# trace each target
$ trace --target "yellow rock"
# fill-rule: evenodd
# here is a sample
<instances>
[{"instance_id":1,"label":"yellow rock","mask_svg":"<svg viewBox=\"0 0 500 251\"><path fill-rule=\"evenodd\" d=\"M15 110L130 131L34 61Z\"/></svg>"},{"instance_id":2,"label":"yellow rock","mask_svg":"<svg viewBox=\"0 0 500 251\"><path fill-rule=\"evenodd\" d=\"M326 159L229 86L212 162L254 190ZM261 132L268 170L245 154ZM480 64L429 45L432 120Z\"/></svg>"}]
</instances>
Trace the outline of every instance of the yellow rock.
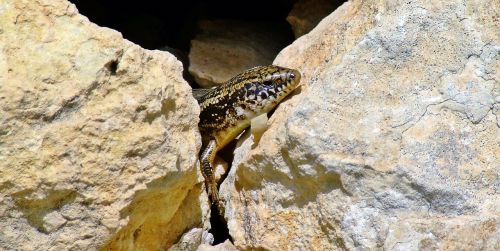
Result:
<instances>
[{"instance_id":1,"label":"yellow rock","mask_svg":"<svg viewBox=\"0 0 500 251\"><path fill-rule=\"evenodd\" d=\"M122 38L121 34L113 30L96 26L78 12L74 5L64 0L8 0L0 2L0 237L0 250L94 250L103 247L108 250L167 249L189 228L201 225L208 209L206 201L200 200L201 189L196 164L200 141L197 125L199 109L188 85L182 78L182 64L167 52L145 50Z\"/></svg>"}]
</instances>

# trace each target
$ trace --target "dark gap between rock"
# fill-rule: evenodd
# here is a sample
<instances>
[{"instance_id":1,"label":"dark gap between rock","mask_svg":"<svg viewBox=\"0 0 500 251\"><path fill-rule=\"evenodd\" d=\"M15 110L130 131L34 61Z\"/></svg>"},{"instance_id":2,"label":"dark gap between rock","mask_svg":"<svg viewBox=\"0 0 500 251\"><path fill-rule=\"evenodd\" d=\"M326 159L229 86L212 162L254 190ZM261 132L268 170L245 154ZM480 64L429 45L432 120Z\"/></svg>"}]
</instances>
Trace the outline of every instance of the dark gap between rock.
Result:
<instances>
[{"instance_id":1,"label":"dark gap between rock","mask_svg":"<svg viewBox=\"0 0 500 251\"><path fill-rule=\"evenodd\" d=\"M86 16L93 22L101 26L112 28L122 33L125 38L147 49L157 49L167 51L173 54L184 64L184 78L194 88L200 87L188 70L190 64L188 56L191 48L191 42L197 35L201 35L200 22L208 20L232 20L253 23L267 22L276 24L273 33L279 33L284 42L280 49L294 41L293 33L286 19L295 1L291 0L278 0L274 1L258 0L250 2L238 2L227 0L214 1L206 0L178 1L174 3L167 1L144 0L140 3L115 0L102 1L98 0L69 0L74 3L81 14ZM249 45L254 41L248 41ZM277 55L273 54L272 59Z\"/></svg>"},{"instance_id":2,"label":"dark gap between rock","mask_svg":"<svg viewBox=\"0 0 500 251\"><path fill-rule=\"evenodd\" d=\"M233 240L229 233L227 223L223 215L221 215L217 207L213 205L211 207L211 214L210 218L211 228L209 231L214 237L214 241L213 246L224 242L228 239L233 243ZM231 165L234 158L234 151L236 147L237 140L233 140L227 145L219 151L217 155L225 161L228 165L228 169L226 173L222 176L218 182L218 188L220 192L220 186L224 181L228 175L231 169L232 165Z\"/></svg>"},{"instance_id":3,"label":"dark gap between rock","mask_svg":"<svg viewBox=\"0 0 500 251\"><path fill-rule=\"evenodd\" d=\"M211 207L210 223L212 227L208 232L212 234L214 238L213 246L224 242L228 239L232 242L233 242L233 240L229 233L229 229L228 229L226 220L221 216L217 206L213 205Z\"/></svg>"}]
</instances>

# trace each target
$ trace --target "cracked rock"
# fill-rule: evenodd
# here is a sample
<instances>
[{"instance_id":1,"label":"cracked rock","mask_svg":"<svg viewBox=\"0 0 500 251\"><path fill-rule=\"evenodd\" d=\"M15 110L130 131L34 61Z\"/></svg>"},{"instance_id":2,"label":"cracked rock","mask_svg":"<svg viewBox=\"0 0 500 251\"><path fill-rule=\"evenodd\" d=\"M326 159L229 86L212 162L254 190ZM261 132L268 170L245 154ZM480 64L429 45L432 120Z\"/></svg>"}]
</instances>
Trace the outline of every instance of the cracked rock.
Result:
<instances>
[{"instance_id":1,"label":"cracked rock","mask_svg":"<svg viewBox=\"0 0 500 251\"><path fill-rule=\"evenodd\" d=\"M43 220L45 224L43 225L46 231L48 232L52 232L58 229L62 226L67 222L60 213L56 212L51 212L44 217Z\"/></svg>"},{"instance_id":2,"label":"cracked rock","mask_svg":"<svg viewBox=\"0 0 500 251\"><path fill-rule=\"evenodd\" d=\"M243 250L263 249L272 250L498 250L500 241L500 131L497 122L499 86L498 76L500 48L498 42L499 33L497 18L500 14L495 1L368 1L354 0L346 3L320 22L318 26L283 50L275 60L275 64L298 69L302 74L302 87L289 99L280 105L269 120L269 127L256 147L252 148L252 136L242 139L238 145L230 173L221 187L221 196L226 202L226 217L230 234L237 248Z\"/></svg>"},{"instance_id":3,"label":"cracked rock","mask_svg":"<svg viewBox=\"0 0 500 251\"><path fill-rule=\"evenodd\" d=\"M0 183L0 250L96 250L100 249L127 250L164 250L178 240L183 233L205 221L209 205L199 197L202 191L196 164L200 141L197 125L199 109L188 85L183 79L181 63L170 53L146 50L124 39L119 32L106 28L99 27L80 14L73 4L64 0L8 0L0 2Z\"/></svg>"}]
</instances>

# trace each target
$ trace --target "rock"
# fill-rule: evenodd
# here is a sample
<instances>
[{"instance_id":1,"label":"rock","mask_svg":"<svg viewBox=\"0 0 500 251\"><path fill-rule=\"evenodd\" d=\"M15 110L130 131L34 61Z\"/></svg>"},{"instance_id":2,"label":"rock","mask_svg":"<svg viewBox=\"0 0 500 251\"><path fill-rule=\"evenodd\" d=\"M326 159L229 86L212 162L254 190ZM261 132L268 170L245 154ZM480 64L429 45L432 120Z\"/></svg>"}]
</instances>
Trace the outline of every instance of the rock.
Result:
<instances>
[{"instance_id":1,"label":"rock","mask_svg":"<svg viewBox=\"0 0 500 251\"><path fill-rule=\"evenodd\" d=\"M166 249L191 228L204 224L209 208L201 184L202 179L197 170L197 154L201 142L197 126L199 109L188 85L182 78L182 65L173 56L165 52L145 50L122 38L121 34L110 29L98 27L79 14L74 5L64 0L7 0L0 3L0 151L0 250L109 250Z\"/></svg>"},{"instance_id":2,"label":"rock","mask_svg":"<svg viewBox=\"0 0 500 251\"><path fill-rule=\"evenodd\" d=\"M448 218L428 217L424 217L420 218L407 218L402 221L397 221L389 227L385 246L390 247L396 250L493 250L499 250L500 246L500 231L498 231L500 225L497 217L484 217L480 219L476 217L461 216Z\"/></svg>"},{"instance_id":3,"label":"rock","mask_svg":"<svg viewBox=\"0 0 500 251\"><path fill-rule=\"evenodd\" d=\"M210 239L206 245L210 245L213 241L213 236L207 232L204 232L203 229L199 228L193 228L186 233L182 235L179 241L168 249L170 251L195 251L202 243L206 243L207 242L206 238L204 239L203 237L208 237L208 239L212 238L210 243Z\"/></svg>"},{"instance_id":4,"label":"rock","mask_svg":"<svg viewBox=\"0 0 500 251\"><path fill-rule=\"evenodd\" d=\"M238 249L228 240L227 240L223 243L221 243L217 245L213 246L205 244L200 245L197 250L198 251L238 251Z\"/></svg>"},{"instance_id":5,"label":"rock","mask_svg":"<svg viewBox=\"0 0 500 251\"><path fill-rule=\"evenodd\" d=\"M195 85L193 77L189 74L188 69L189 65L188 54L182 50L167 46L165 46L158 48L158 50L165 51L166 51L173 55L177 58L177 60L181 61L183 68L183 73L182 75L185 81L186 80L191 86Z\"/></svg>"},{"instance_id":6,"label":"rock","mask_svg":"<svg viewBox=\"0 0 500 251\"><path fill-rule=\"evenodd\" d=\"M48 232L53 232L63 226L67 221L59 212L55 211L54 211L50 213L46 214L42 221L44 222L43 229L45 229L47 233Z\"/></svg>"},{"instance_id":7,"label":"rock","mask_svg":"<svg viewBox=\"0 0 500 251\"><path fill-rule=\"evenodd\" d=\"M214 179L218 182L227 172L229 168L228 163L223 159L217 156L216 157L213 164L214 164Z\"/></svg>"},{"instance_id":8,"label":"rock","mask_svg":"<svg viewBox=\"0 0 500 251\"><path fill-rule=\"evenodd\" d=\"M286 44L286 36L276 31L275 25L266 23L261 24L249 23L239 21L223 20L205 21L200 22L200 28L204 32L191 41L191 49L189 53L189 59L190 63L189 70L198 84L205 88L215 86L225 82L234 76L250 68L261 65L270 65L277 54Z\"/></svg>"},{"instance_id":9,"label":"rock","mask_svg":"<svg viewBox=\"0 0 500 251\"><path fill-rule=\"evenodd\" d=\"M441 2L417 1L389 1L371 2L355 0L346 3L326 18L313 30L282 51L275 60L275 64L298 69L302 72L302 87L291 98L280 105L269 120L269 127L256 147L252 148L252 137L247 137L238 143L230 174L219 190L226 203L226 217L230 234L239 250L263 249L274 250L418 250L422 249L467 250L498 250L500 241L500 138L498 106L500 91L498 77L500 45L497 17L500 13L494 1Z\"/></svg>"},{"instance_id":10,"label":"rock","mask_svg":"<svg viewBox=\"0 0 500 251\"><path fill-rule=\"evenodd\" d=\"M297 38L309 32L325 17L334 11L338 6L334 1L326 0L299 0L296 1L286 19L290 25L296 38Z\"/></svg>"}]
</instances>

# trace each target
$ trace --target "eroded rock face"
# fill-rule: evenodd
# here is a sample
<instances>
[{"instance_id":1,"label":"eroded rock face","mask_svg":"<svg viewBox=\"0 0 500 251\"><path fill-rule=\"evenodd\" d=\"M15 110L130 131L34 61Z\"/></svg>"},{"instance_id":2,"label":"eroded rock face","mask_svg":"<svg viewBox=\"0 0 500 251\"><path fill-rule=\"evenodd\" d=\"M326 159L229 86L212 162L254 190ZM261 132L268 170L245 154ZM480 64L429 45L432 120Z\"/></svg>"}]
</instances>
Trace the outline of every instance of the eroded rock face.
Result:
<instances>
[{"instance_id":1,"label":"eroded rock face","mask_svg":"<svg viewBox=\"0 0 500 251\"><path fill-rule=\"evenodd\" d=\"M196 251L238 251L238 249L228 240L227 240L224 242L213 246L205 244L200 245Z\"/></svg>"},{"instance_id":2,"label":"eroded rock face","mask_svg":"<svg viewBox=\"0 0 500 251\"><path fill-rule=\"evenodd\" d=\"M0 3L0 239L0 250L94 250L101 247L111 250L163 249L173 244L190 227L201 225L206 209L206 201L199 199L202 190L196 168L196 154L201 146L197 128L199 108L182 76L182 65L170 53L145 50L123 39L118 32L96 26L80 15L74 5L64 0L7 0Z\"/></svg>"},{"instance_id":3,"label":"eroded rock face","mask_svg":"<svg viewBox=\"0 0 500 251\"><path fill-rule=\"evenodd\" d=\"M231 173L220 189L226 201L226 216L230 233L239 249L248 250L258 248L273 250L391 249L404 250L431 249L498 250L500 241L500 129L498 106L500 90L499 78L498 9L496 1L381 1L349 1L326 18L310 33L300 38L280 53L274 64L299 69L302 73L302 87L295 96L280 105L270 120L270 127L253 150L251 137L239 143Z\"/></svg>"}]
</instances>

